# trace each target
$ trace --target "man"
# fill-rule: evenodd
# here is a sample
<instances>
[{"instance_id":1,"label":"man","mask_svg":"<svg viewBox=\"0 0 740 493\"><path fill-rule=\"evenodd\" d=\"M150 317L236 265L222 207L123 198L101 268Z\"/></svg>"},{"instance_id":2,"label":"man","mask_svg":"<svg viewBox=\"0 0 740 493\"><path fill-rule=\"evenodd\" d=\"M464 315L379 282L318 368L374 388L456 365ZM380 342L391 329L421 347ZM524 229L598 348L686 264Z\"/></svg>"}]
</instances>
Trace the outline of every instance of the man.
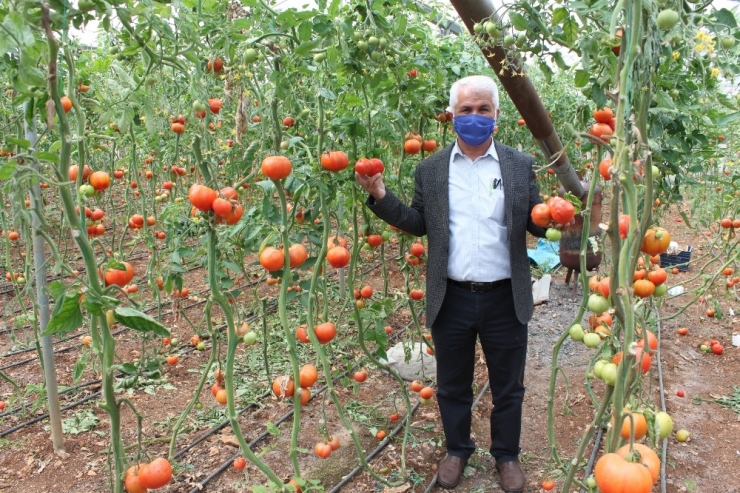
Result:
<instances>
[{"instance_id":1,"label":"man","mask_svg":"<svg viewBox=\"0 0 740 493\"><path fill-rule=\"evenodd\" d=\"M476 340L480 339L486 359L494 406L491 416L491 454L495 458L501 486L508 493L521 492L524 487L524 476L518 460L524 386L523 381L526 356L527 325L533 311L529 262L526 250L526 231L543 238L545 230L532 224L530 210L541 201L530 157L493 140L492 133L500 112L497 86L490 77L472 76L457 81L451 88L450 103L457 139L455 143L420 162L416 170L414 196L410 206L403 204L384 184L380 174L369 177L356 174L356 180L370 195L367 204L378 217L400 229L417 236L428 235L427 292L426 326L431 327L437 361L437 395L446 440L447 454L439 464L438 483L445 488L455 488L475 447L470 435Z\"/></svg>"}]
</instances>

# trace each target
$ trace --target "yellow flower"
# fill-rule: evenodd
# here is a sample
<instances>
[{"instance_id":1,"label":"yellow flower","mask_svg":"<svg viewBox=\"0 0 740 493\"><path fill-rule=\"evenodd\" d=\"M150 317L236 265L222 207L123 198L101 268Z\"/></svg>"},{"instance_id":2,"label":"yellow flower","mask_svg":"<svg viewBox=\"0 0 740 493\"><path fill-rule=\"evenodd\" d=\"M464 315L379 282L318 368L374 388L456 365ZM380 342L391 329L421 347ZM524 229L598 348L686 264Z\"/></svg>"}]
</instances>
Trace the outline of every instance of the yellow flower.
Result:
<instances>
[{"instance_id":1,"label":"yellow flower","mask_svg":"<svg viewBox=\"0 0 740 493\"><path fill-rule=\"evenodd\" d=\"M674 61L679 59L680 57L680 53L677 51L673 51L672 56Z\"/></svg>"},{"instance_id":2,"label":"yellow flower","mask_svg":"<svg viewBox=\"0 0 740 493\"><path fill-rule=\"evenodd\" d=\"M720 72L720 69L715 67L711 69L711 76L715 78L719 76Z\"/></svg>"}]
</instances>

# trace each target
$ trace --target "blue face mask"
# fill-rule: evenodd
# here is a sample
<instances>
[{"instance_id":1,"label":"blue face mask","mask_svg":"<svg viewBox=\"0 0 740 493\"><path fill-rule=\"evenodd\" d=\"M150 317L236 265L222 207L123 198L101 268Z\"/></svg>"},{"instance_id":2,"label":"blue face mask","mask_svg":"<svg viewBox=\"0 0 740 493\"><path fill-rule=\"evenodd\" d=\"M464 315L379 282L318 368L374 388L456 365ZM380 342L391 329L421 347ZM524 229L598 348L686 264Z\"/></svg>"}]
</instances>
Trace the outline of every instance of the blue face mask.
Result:
<instances>
[{"instance_id":1,"label":"blue face mask","mask_svg":"<svg viewBox=\"0 0 740 493\"><path fill-rule=\"evenodd\" d=\"M477 146L482 144L492 135L496 120L479 114L467 114L465 115L455 116L453 120L453 126L455 131L462 140L467 144L473 146Z\"/></svg>"}]
</instances>

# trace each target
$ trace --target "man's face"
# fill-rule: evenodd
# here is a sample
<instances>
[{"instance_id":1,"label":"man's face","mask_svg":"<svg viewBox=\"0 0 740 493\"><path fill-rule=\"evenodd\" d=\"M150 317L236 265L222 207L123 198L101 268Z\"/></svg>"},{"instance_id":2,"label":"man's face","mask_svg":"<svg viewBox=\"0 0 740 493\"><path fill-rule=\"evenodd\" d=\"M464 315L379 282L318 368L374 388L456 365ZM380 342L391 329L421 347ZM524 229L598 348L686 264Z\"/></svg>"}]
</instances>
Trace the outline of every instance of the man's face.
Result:
<instances>
[{"instance_id":1,"label":"man's face","mask_svg":"<svg viewBox=\"0 0 740 493\"><path fill-rule=\"evenodd\" d=\"M456 106L453 108L455 116L473 114L477 114L491 118L497 119L500 111L499 109L495 107L490 95L487 91L474 88L470 86L463 86L458 93L458 100Z\"/></svg>"}]
</instances>

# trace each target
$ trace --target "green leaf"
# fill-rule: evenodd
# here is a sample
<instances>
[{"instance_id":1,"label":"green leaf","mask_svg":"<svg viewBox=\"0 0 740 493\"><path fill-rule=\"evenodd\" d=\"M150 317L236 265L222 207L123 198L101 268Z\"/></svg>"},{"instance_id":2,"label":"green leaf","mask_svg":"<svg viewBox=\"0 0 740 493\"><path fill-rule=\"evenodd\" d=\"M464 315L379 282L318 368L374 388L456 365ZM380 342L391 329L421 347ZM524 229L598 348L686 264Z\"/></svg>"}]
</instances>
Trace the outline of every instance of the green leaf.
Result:
<instances>
[{"instance_id":1,"label":"green leaf","mask_svg":"<svg viewBox=\"0 0 740 493\"><path fill-rule=\"evenodd\" d=\"M29 46L33 45L35 41L34 35L29 26L25 23L22 12L19 10L17 11L8 13L2 23L4 29L0 29L0 38L8 46L16 47Z\"/></svg>"},{"instance_id":2,"label":"green leaf","mask_svg":"<svg viewBox=\"0 0 740 493\"><path fill-rule=\"evenodd\" d=\"M590 79L590 72L585 70L577 70L575 74L575 78L574 83L576 88L584 87L587 85Z\"/></svg>"},{"instance_id":3,"label":"green leaf","mask_svg":"<svg viewBox=\"0 0 740 493\"><path fill-rule=\"evenodd\" d=\"M82 376L90 358L90 351L86 352L76 361L74 369L73 378L74 383L76 384Z\"/></svg>"},{"instance_id":4,"label":"green leaf","mask_svg":"<svg viewBox=\"0 0 740 493\"><path fill-rule=\"evenodd\" d=\"M519 31L525 31L529 29L529 21L522 15L516 12L509 11L509 18L511 21L514 28Z\"/></svg>"},{"instance_id":5,"label":"green leaf","mask_svg":"<svg viewBox=\"0 0 740 493\"><path fill-rule=\"evenodd\" d=\"M59 160L59 158L58 154L56 154L48 152L39 152L36 154L36 158L40 160L49 162L53 164L58 164Z\"/></svg>"},{"instance_id":6,"label":"green leaf","mask_svg":"<svg viewBox=\"0 0 740 493\"><path fill-rule=\"evenodd\" d=\"M737 28L737 22L732 12L725 8L722 8L715 13L716 18L718 23L725 25L731 28Z\"/></svg>"},{"instance_id":7,"label":"green leaf","mask_svg":"<svg viewBox=\"0 0 740 493\"><path fill-rule=\"evenodd\" d=\"M9 136L7 136L4 141L8 144L15 145L20 147L25 150L29 149L31 145L31 142L25 139L21 139Z\"/></svg>"},{"instance_id":8,"label":"green leaf","mask_svg":"<svg viewBox=\"0 0 740 493\"><path fill-rule=\"evenodd\" d=\"M53 299L57 300L61 298L64 294L67 289L66 285L60 281L54 281L48 285L48 290Z\"/></svg>"},{"instance_id":9,"label":"green leaf","mask_svg":"<svg viewBox=\"0 0 740 493\"><path fill-rule=\"evenodd\" d=\"M137 84L127 71L118 65L114 63L111 67L114 71L118 77L122 85L130 89L134 89L137 85Z\"/></svg>"},{"instance_id":10,"label":"green leaf","mask_svg":"<svg viewBox=\"0 0 740 493\"><path fill-rule=\"evenodd\" d=\"M152 332L159 336L166 337L170 336L170 331L154 319L143 313L135 309L127 307L117 307L114 311L114 317L116 321L127 327L144 332Z\"/></svg>"},{"instance_id":11,"label":"green leaf","mask_svg":"<svg viewBox=\"0 0 740 493\"><path fill-rule=\"evenodd\" d=\"M27 63L20 63L18 74L21 82L28 86L36 86L41 87L45 85L46 79L43 72L37 68Z\"/></svg>"},{"instance_id":12,"label":"green leaf","mask_svg":"<svg viewBox=\"0 0 740 493\"><path fill-rule=\"evenodd\" d=\"M7 180L11 178L15 170L18 165L17 161L13 160L5 163L0 167L0 180Z\"/></svg>"},{"instance_id":13,"label":"green leaf","mask_svg":"<svg viewBox=\"0 0 740 493\"><path fill-rule=\"evenodd\" d=\"M562 70L567 70L571 67L568 66L563 58L562 54L560 51L556 51L551 54L552 58L558 67Z\"/></svg>"},{"instance_id":14,"label":"green leaf","mask_svg":"<svg viewBox=\"0 0 740 493\"><path fill-rule=\"evenodd\" d=\"M571 47L576 40L577 40L579 32L579 27L577 22L570 18L568 18L563 24L563 32L565 36L566 40Z\"/></svg>"},{"instance_id":15,"label":"green leaf","mask_svg":"<svg viewBox=\"0 0 740 493\"><path fill-rule=\"evenodd\" d=\"M62 298L57 300L50 320L42 335L65 334L76 330L82 326L83 318L79 302L81 295L79 292L70 292L65 294Z\"/></svg>"},{"instance_id":16,"label":"green leaf","mask_svg":"<svg viewBox=\"0 0 740 493\"><path fill-rule=\"evenodd\" d=\"M716 124L721 127L725 127L734 122L740 119L740 112L736 112L716 119Z\"/></svg>"},{"instance_id":17,"label":"green leaf","mask_svg":"<svg viewBox=\"0 0 740 493\"><path fill-rule=\"evenodd\" d=\"M269 433L274 436L278 436L280 435L280 431L278 427L273 423L272 422L268 422L266 426L268 433Z\"/></svg>"},{"instance_id":18,"label":"green leaf","mask_svg":"<svg viewBox=\"0 0 740 493\"><path fill-rule=\"evenodd\" d=\"M294 53L299 56L306 56L321 43L321 39L316 39L303 43L296 48Z\"/></svg>"},{"instance_id":19,"label":"green leaf","mask_svg":"<svg viewBox=\"0 0 740 493\"><path fill-rule=\"evenodd\" d=\"M567 8L563 7L558 7L552 12L551 26L555 26L559 24L564 20L569 18L569 13Z\"/></svg>"}]
</instances>

